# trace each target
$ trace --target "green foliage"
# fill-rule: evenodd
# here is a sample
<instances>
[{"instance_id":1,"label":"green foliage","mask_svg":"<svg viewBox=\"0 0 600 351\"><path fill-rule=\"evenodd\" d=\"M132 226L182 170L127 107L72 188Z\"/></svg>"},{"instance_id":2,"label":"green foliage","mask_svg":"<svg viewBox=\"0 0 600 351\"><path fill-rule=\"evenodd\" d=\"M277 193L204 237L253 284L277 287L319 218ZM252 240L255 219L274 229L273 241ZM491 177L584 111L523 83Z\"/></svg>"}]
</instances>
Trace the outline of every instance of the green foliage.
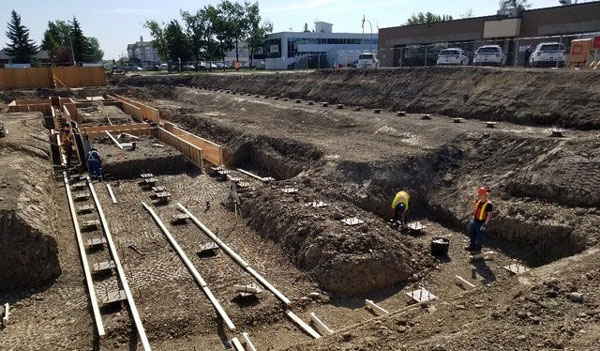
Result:
<instances>
[{"instance_id":1,"label":"green foliage","mask_svg":"<svg viewBox=\"0 0 600 351\"><path fill-rule=\"evenodd\" d=\"M157 50L159 57L163 60L171 60L176 61L179 56L183 61L185 56L199 60L210 60L223 59L227 51L236 48L236 59L238 55L238 49L240 41L247 41L252 52L261 45L267 33L271 32L273 28L271 23L261 23L258 2L254 3L245 2L241 3L224 0L216 6L207 5L195 12L180 11L182 20L185 30L183 30L177 21L172 21L166 26L161 26L155 21L147 21L145 25L150 31L153 39L152 44ZM179 43L174 45L173 41Z\"/></svg>"},{"instance_id":2,"label":"green foliage","mask_svg":"<svg viewBox=\"0 0 600 351\"><path fill-rule=\"evenodd\" d=\"M305 22L304 27L303 33L304 32L306 33L311 31L309 29L308 23Z\"/></svg>"},{"instance_id":3,"label":"green foliage","mask_svg":"<svg viewBox=\"0 0 600 351\"><path fill-rule=\"evenodd\" d=\"M500 10L517 9L521 11L525 10L531 7L531 5L528 0L501 0L499 3Z\"/></svg>"},{"instance_id":4,"label":"green foliage","mask_svg":"<svg viewBox=\"0 0 600 351\"><path fill-rule=\"evenodd\" d=\"M6 44L5 50L8 56L12 57L16 63L31 63L34 55L38 52L38 48L33 41L29 39L29 29L21 24L21 17L12 9L11 15L11 19L7 26L8 28L6 35L10 42Z\"/></svg>"},{"instance_id":5,"label":"green foliage","mask_svg":"<svg viewBox=\"0 0 600 351\"><path fill-rule=\"evenodd\" d=\"M430 12L422 13L424 12L419 12L418 14L414 14L408 19L407 24L408 25L423 24L427 24L439 22L449 21L453 20L452 16L448 15L437 15Z\"/></svg>"},{"instance_id":6,"label":"green foliage","mask_svg":"<svg viewBox=\"0 0 600 351\"><path fill-rule=\"evenodd\" d=\"M47 28L44 33L41 48L48 51L50 57L53 62L73 62L73 54L75 54L75 61L80 62L98 62L102 60L104 53L100 48L97 38L85 36L75 16L72 22L68 23L62 20L50 21Z\"/></svg>"},{"instance_id":7,"label":"green foliage","mask_svg":"<svg viewBox=\"0 0 600 351\"><path fill-rule=\"evenodd\" d=\"M169 57L168 46L167 48L167 43L163 27L157 22L153 20L149 20L145 22L144 26L150 30L151 35L153 39L151 43L153 47L157 50L157 54L159 58L163 61L167 61Z\"/></svg>"},{"instance_id":8,"label":"green foliage","mask_svg":"<svg viewBox=\"0 0 600 351\"><path fill-rule=\"evenodd\" d=\"M183 31L183 29L180 24L177 20L171 20L167 25L164 30L164 36L167 44L168 58L171 61L177 61L181 58L181 61L188 61L192 58L189 39Z\"/></svg>"},{"instance_id":9,"label":"green foliage","mask_svg":"<svg viewBox=\"0 0 600 351\"><path fill-rule=\"evenodd\" d=\"M88 42L88 47L89 51L86 54L86 61L89 62L97 62L102 61L104 54L103 50L100 49L100 46L98 41L97 38L93 37L89 37L87 38Z\"/></svg>"}]
</instances>

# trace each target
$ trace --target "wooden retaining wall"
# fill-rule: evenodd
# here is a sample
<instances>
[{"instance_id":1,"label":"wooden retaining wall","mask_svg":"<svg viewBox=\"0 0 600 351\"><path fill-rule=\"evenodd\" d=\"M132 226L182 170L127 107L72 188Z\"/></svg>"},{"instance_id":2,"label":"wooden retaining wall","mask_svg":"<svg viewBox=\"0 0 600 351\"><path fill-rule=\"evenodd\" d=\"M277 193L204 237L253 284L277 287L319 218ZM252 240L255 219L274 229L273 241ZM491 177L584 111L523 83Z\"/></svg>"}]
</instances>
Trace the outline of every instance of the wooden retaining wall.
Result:
<instances>
[{"instance_id":1,"label":"wooden retaining wall","mask_svg":"<svg viewBox=\"0 0 600 351\"><path fill-rule=\"evenodd\" d=\"M203 150L195 145L188 142L174 134L168 131L161 127L158 127L157 132L157 138L163 142L175 148L187 157L191 161L202 170L204 166L204 161Z\"/></svg>"},{"instance_id":2,"label":"wooden retaining wall","mask_svg":"<svg viewBox=\"0 0 600 351\"><path fill-rule=\"evenodd\" d=\"M127 133L131 134L135 136L150 135L154 135L153 128L149 124L143 123L139 123L135 124L129 124L109 126L104 126L82 127L80 129L81 134L87 134L90 139L102 138L107 136L105 131L108 131L112 134Z\"/></svg>"},{"instance_id":3,"label":"wooden retaining wall","mask_svg":"<svg viewBox=\"0 0 600 351\"><path fill-rule=\"evenodd\" d=\"M140 109L141 117L142 115L143 120L147 120L158 123L160 120L160 115L159 110L155 108L142 103L133 99L119 95L113 96L119 101L123 102L124 105L127 104L131 105Z\"/></svg>"},{"instance_id":4,"label":"wooden retaining wall","mask_svg":"<svg viewBox=\"0 0 600 351\"><path fill-rule=\"evenodd\" d=\"M28 112L37 111L42 112L45 116L52 115L51 106L51 99L28 99L26 100L16 100L11 102L8 106L9 112Z\"/></svg>"},{"instance_id":5,"label":"wooden retaining wall","mask_svg":"<svg viewBox=\"0 0 600 351\"><path fill-rule=\"evenodd\" d=\"M202 138L179 128L173 124L169 122L164 122L164 129L180 137L184 140L202 149L203 151L204 159L213 164L218 166L223 165L223 148L219 145Z\"/></svg>"},{"instance_id":6,"label":"wooden retaining wall","mask_svg":"<svg viewBox=\"0 0 600 351\"><path fill-rule=\"evenodd\" d=\"M47 88L68 88L94 86L107 86L107 81L105 71L103 67L41 67L37 68L4 68L0 69L0 89L24 89Z\"/></svg>"}]
</instances>

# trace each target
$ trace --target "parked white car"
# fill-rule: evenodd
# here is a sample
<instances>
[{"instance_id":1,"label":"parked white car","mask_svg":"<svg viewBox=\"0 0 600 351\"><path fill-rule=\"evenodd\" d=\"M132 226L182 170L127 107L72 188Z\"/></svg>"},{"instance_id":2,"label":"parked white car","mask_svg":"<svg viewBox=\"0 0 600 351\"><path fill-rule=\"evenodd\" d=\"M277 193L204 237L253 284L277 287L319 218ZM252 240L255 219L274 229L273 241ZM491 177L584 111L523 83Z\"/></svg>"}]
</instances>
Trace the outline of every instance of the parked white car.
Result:
<instances>
[{"instance_id":1,"label":"parked white car","mask_svg":"<svg viewBox=\"0 0 600 351\"><path fill-rule=\"evenodd\" d=\"M468 65L469 61L469 57L464 54L462 49L458 48L448 48L440 51L437 62L438 65Z\"/></svg>"},{"instance_id":2,"label":"parked white car","mask_svg":"<svg viewBox=\"0 0 600 351\"><path fill-rule=\"evenodd\" d=\"M529 65L532 67L540 67L542 66L553 67L557 66L561 67L566 65L566 51L564 46L562 43L554 42L547 43L542 43L538 44L529 59Z\"/></svg>"},{"instance_id":3,"label":"parked white car","mask_svg":"<svg viewBox=\"0 0 600 351\"><path fill-rule=\"evenodd\" d=\"M506 66L506 56L503 52L500 46L496 45L485 45L480 47L476 50L475 55L473 61L473 65L487 65Z\"/></svg>"},{"instance_id":4,"label":"parked white car","mask_svg":"<svg viewBox=\"0 0 600 351\"><path fill-rule=\"evenodd\" d=\"M379 66L379 61L373 53L362 53L361 55L360 53L356 66L358 68L378 68Z\"/></svg>"}]
</instances>

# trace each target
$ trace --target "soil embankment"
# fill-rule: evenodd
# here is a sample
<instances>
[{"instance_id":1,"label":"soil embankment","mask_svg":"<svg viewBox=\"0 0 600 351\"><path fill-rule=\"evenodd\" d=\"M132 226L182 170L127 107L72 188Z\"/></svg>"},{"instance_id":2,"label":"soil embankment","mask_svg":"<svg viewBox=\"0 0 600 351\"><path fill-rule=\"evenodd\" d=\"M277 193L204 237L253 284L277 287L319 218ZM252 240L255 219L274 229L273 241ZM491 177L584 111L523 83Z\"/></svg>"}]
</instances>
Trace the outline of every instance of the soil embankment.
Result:
<instances>
[{"instance_id":1,"label":"soil embankment","mask_svg":"<svg viewBox=\"0 0 600 351\"><path fill-rule=\"evenodd\" d=\"M521 124L550 126L554 125L585 130L600 129L600 87L592 82L600 80L600 72L561 70L525 70L472 67L424 67L414 68L367 70L318 71L313 73L285 74L222 74L178 76L114 77L112 82L121 86L132 86L183 85L215 89L225 89L256 94L308 99L375 108L385 108L415 112L439 113L444 115L495 121L508 121Z\"/></svg>"},{"instance_id":2,"label":"soil embankment","mask_svg":"<svg viewBox=\"0 0 600 351\"><path fill-rule=\"evenodd\" d=\"M0 290L7 290L19 288L30 288L42 286L54 280L61 273L55 231L56 205L53 201L54 182L52 178L53 173L50 158L49 144L43 141L47 137L43 132L42 115L34 114L13 114L2 120L8 132L7 138L0 138L0 169L4 170L0 176L0 268ZM36 136L31 131L39 130Z\"/></svg>"}]
</instances>

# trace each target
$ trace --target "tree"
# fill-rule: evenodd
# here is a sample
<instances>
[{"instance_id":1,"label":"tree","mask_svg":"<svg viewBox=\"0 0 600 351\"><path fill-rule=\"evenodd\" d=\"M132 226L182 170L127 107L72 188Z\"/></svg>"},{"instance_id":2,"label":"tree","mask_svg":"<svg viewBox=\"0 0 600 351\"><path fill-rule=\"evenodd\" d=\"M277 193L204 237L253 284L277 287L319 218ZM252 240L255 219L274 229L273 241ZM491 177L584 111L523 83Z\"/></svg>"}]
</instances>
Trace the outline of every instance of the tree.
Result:
<instances>
[{"instance_id":1,"label":"tree","mask_svg":"<svg viewBox=\"0 0 600 351\"><path fill-rule=\"evenodd\" d=\"M468 9L464 12L466 13L461 14L460 17L462 19L472 18L474 15L473 16L473 11L472 9Z\"/></svg>"},{"instance_id":2,"label":"tree","mask_svg":"<svg viewBox=\"0 0 600 351\"><path fill-rule=\"evenodd\" d=\"M239 61L239 52L238 54L239 41L243 39L247 36L249 29L249 25L247 13L253 5L258 9L258 3L252 4L245 2L243 6L237 2L234 3L228 0L224 0L217 6L220 13L220 27L222 36L228 40L232 41L235 45L236 61Z\"/></svg>"},{"instance_id":3,"label":"tree","mask_svg":"<svg viewBox=\"0 0 600 351\"><path fill-rule=\"evenodd\" d=\"M212 5L208 5L193 14L183 11L181 13L183 19L186 25L186 33L190 41L190 44L193 56L198 60L203 58L207 60L212 60L217 58L216 49L218 45L215 39L215 30L213 21L211 19L216 16L214 14L217 10Z\"/></svg>"},{"instance_id":4,"label":"tree","mask_svg":"<svg viewBox=\"0 0 600 351\"><path fill-rule=\"evenodd\" d=\"M308 23L305 22L304 27L303 33L304 32L306 33L311 31L309 29Z\"/></svg>"},{"instance_id":5,"label":"tree","mask_svg":"<svg viewBox=\"0 0 600 351\"><path fill-rule=\"evenodd\" d=\"M70 43L70 27L65 21L59 20L48 22L48 29L46 29L43 35L43 39L41 45L41 49L48 51L50 57L53 62L72 62Z\"/></svg>"},{"instance_id":6,"label":"tree","mask_svg":"<svg viewBox=\"0 0 600 351\"><path fill-rule=\"evenodd\" d=\"M87 56L90 51L89 43L87 39L84 35L79 23L75 17L73 17L73 20L70 24L70 44L72 48L74 62L84 62Z\"/></svg>"},{"instance_id":7,"label":"tree","mask_svg":"<svg viewBox=\"0 0 600 351\"><path fill-rule=\"evenodd\" d=\"M88 50L84 57L85 61L90 62L97 62L102 61L104 54L104 53L100 48L99 42L98 42L97 38L93 37L89 37L88 39L87 37L88 44L87 42Z\"/></svg>"},{"instance_id":8,"label":"tree","mask_svg":"<svg viewBox=\"0 0 600 351\"><path fill-rule=\"evenodd\" d=\"M523 11L531 7L531 5L528 0L501 0L499 4L501 10L516 9L520 11Z\"/></svg>"},{"instance_id":9,"label":"tree","mask_svg":"<svg viewBox=\"0 0 600 351\"><path fill-rule=\"evenodd\" d=\"M165 31L157 21L149 20L143 25L150 30L151 35L153 39L151 43L153 47L157 50L157 54L159 58L163 61L168 61L169 57L169 53L167 44L167 40L165 35Z\"/></svg>"},{"instance_id":10,"label":"tree","mask_svg":"<svg viewBox=\"0 0 600 351\"><path fill-rule=\"evenodd\" d=\"M413 14L407 21L407 25L424 24L429 24L439 22L449 21L453 20L452 16L448 15L437 15L430 12L423 13L422 11L417 14Z\"/></svg>"},{"instance_id":11,"label":"tree","mask_svg":"<svg viewBox=\"0 0 600 351\"><path fill-rule=\"evenodd\" d=\"M164 30L164 37L167 45L168 55L168 59L171 61L177 61L180 59L183 61L189 61L191 57L190 43L180 24L178 20L171 20Z\"/></svg>"},{"instance_id":12,"label":"tree","mask_svg":"<svg viewBox=\"0 0 600 351\"><path fill-rule=\"evenodd\" d=\"M6 33L7 38L9 39L10 43L6 43L6 48L4 48L8 56L12 57L13 61L20 63L31 63L33 56L38 52L38 48L33 41L29 39L29 29L21 24L21 17L12 9L11 15L11 19L8 25L8 30Z\"/></svg>"},{"instance_id":13,"label":"tree","mask_svg":"<svg viewBox=\"0 0 600 351\"><path fill-rule=\"evenodd\" d=\"M252 5L248 12L249 31L247 41L250 52L250 56L251 64L253 63L253 57L255 53L258 48L261 48L268 33L272 32L273 28L273 24L270 22L265 22L261 24L261 18L259 12L258 4L256 3ZM305 29L308 29L306 24Z\"/></svg>"}]
</instances>

